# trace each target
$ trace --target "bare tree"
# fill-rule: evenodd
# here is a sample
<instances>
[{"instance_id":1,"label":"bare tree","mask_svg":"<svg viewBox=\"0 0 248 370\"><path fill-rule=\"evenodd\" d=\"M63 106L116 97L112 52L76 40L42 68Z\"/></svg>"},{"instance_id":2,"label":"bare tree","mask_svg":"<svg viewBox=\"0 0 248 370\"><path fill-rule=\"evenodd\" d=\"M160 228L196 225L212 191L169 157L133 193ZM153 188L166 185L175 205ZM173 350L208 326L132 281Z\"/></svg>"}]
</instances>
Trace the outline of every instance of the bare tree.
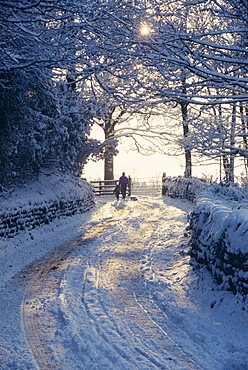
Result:
<instances>
[{"instance_id":1,"label":"bare tree","mask_svg":"<svg viewBox=\"0 0 248 370\"><path fill-rule=\"evenodd\" d=\"M154 142L156 138L165 137L164 150L167 142L172 140L168 130L160 126L156 126L150 116L150 112L163 105L172 112L180 109L186 165L185 176L191 176L191 132L204 111L204 122L212 127L210 107L226 104L232 104L233 110L230 129L226 134L231 138L229 155L226 138L222 137L222 157L227 156L232 168L235 155L247 157L247 150L244 144L241 148L237 138L239 134L245 144L246 139L244 114L242 115L243 131L238 133L231 127L239 127L240 119L237 115L237 104L246 104L247 100L247 9L246 3L232 0L219 2L215 0L199 1L190 2L186 0L174 1L150 0L146 1L121 1L109 0L104 2L97 0L81 2L77 0L7 1L1 0L0 5L1 32L4 36L0 52L0 72L4 73L13 69L40 68L40 76L45 74L48 69L53 72L53 80L65 80L69 73L73 73L73 81L66 82L83 95L88 81L93 78L109 100L99 115L100 98L96 96L94 100L95 121L106 124L105 144L113 143L124 134L133 140L137 148L142 149L137 138L142 137ZM146 114L137 127L131 118Z\"/></svg>"},{"instance_id":2,"label":"bare tree","mask_svg":"<svg viewBox=\"0 0 248 370\"><path fill-rule=\"evenodd\" d=\"M221 146L223 151L222 156L226 174L229 173L228 180L233 182L234 158L237 154L247 156L246 151L241 149L236 143L237 112L236 107L237 103L247 102L247 82L246 75L247 71L246 28L246 6L244 2L239 9L235 1L218 2L214 1L202 1L191 3L184 1L161 2L155 0L148 3L154 5L152 10L148 11L147 17L152 16L151 24L154 30L142 42L143 50L140 51L140 58L144 60L143 64L154 70L161 82L152 88L166 101L171 100L181 105L184 138L182 142L185 147L186 169L186 177L191 175L191 149L189 124L198 121L194 118L189 116L188 111L190 106L199 107L196 117L201 115L203 109L205 114L205 122L207 122L206 116L208 111L205 107L223 104L232 104L232 110L230 128L226 133L227 137L222 137L225 149ZM185 77L180 80L181 71L185 71Z\"/></svg>"},{"instance_id":3,"label":"bare tree","mask_svg":"<svg viewBox=\"0 0 248 370\"><path fill-rule=\"evenodd\" d=\"M91 84L83 88L83 95L87 100L93 111L92 116L92 120L93 124L97 124L104 132L104 141L101 145L104 155L104 176L105 180L112 180L114 177L114 157L118 152L118 143L119 139L124 138L132 140L135 146L135 150L146 155L159 151L165 153L165 148L172 136L171 132L164 129L164 124L160 123L157 117L161 115L161 107L153 106L152 101L145 100L137 92L135 101L133 97L132 104L114 97L116 95L107 93L106 88L98 84L94 84L91 77ZM108 82L109 86L111 77L109 75ZM126 89L127 95L129 90L127 85Z\"/></svg>"}]
</instances>

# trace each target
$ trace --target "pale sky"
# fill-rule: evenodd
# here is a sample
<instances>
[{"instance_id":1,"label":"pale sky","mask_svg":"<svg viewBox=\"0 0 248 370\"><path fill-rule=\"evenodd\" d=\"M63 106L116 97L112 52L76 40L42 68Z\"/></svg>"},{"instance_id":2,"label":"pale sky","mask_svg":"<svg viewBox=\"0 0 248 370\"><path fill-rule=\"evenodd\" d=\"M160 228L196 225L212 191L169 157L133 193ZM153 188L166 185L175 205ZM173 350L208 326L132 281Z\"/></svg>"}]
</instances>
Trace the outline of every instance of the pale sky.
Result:
<instances>
[{"instance_id":1,"label":"pale sky","mask_svg":"<svg viewBox=\"0 0 248 370\"><path fill-rule=\"evenodd\" d=\"M122 139L122 142L118 146L119 153L114 158L114 175L117 180L121 175L124 172L134 178L155 177L162 177L163 171L169 176L176 176L183 175L184 169L182 165L184 158L175 158L159 154L155 154L151 156L145 156L134 151L130 152L127 148L128 144L125 146L125 139ZM102 159L101 161L95 162L90 161L85 167L84 176L89 180L99 179L104 179L104 163ZM96 126L93 126L91 136L101 140L102 142L104 138L102 130Z\"/></svg>"},{"instance_id":2,"label":"pale sky","mask_svg":"<svg viewBox=\"0 0 248 370\"><path fill-rule=\"evenodd\" d=\"M114 173L115 179L118 179L121 175L124 172L134 178L139 178L154 177L158 178L162 177L163 172L165 172L167 176L183 176L184 172L184 156L178 157L173 157L160 154L155 154L151 156L144 156L136 152L126 152L123 145L118 146L119 151L118 155L114 159ZM95 162L90 161L85 167L84 175L89 181L97 179L104 179L104 163L102 159L101 161ZM219 170L218 166L194 166L193 168L193 176L200 177L204 177L203 174L212 175L217 179Z\"/></svg>"},{"instance_id":3,"label":"pale sky","mask_svg":"<svg viewBox=\"0 0 248 370\"><path fill-rule=\"evenodd\" d=\"M183 175L183 169L179 165L176 159L160 155L147 156L143 156L137 153L133 152L125 152L125 150L120 148L119 147L120 151L116 157L114 157L114 172L115 178L119 178L122 172L124 172L132 177L138 178L149 177L162 177L163 172L166 172L167 175L174 176ZM84 175L88 180L92 180L96 178L100 178L103 179L104 171L104 163L101 159L101 161L95 163L90 161L85 167Z\"/></svg>"},{"instance_id":4,"label":"pale sky","mask_svg":"<svg viewBox=\"0 0 248 370\"><path fill-rule=\"evenodd\" d=\"M128 145L125 145L125 139L122 139L122 143L118 145L119 154L114 157L114 176L116 180L121 176L122 172L125 172L127 176L131 176L133 178L143 178L152 177L161 178L163 173L165 172L167 176L184 176L185 162L184 155L177 157L168 156L160 154L156 154L149 156L145 156L133 151L132 152L128 151ZM192 156L193 161L192 176L200 178L206 176L210 178L211 175L213 179L219 181L219 164L211 165L203 165L196 162L194 156ZM96 162L90 161L85 167L84 174L83 176L89 181L93 180L104 179L104 164L103 160ZM101 129L93 126L91 136L103 141L103 133ZM236 175L243 171L243 166L235 170ZM237 165L240 161L236 160Z\"/></svg>"}]
</instances>

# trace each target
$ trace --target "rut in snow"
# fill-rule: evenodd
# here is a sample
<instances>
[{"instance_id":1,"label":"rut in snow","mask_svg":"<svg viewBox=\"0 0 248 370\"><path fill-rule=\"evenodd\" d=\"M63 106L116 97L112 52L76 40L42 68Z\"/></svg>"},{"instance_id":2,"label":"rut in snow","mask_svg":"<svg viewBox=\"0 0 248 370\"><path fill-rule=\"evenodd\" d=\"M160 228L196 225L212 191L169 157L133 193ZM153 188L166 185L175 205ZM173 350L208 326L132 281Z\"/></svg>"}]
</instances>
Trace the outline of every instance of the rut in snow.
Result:
<instances>
[{"instance_id":1,"label":"rut in snow","mask_svg":"<svg viewBox=\"0 0 248 370\"><path fill-rule=\"evenodd\" d=\"M30 267L26 272L30 279L23 298L21 311L22 315L22 321L27 341L31 350L33 356L34 362L39 369L60 369L59 361L54 360L54 354L49 343L50 338L54 336L60 324L59 318L55 315L52 315L49 310L49 305L58 298L62 275L57 273L59 271L62 271L68 267L70 263L70 259L69 254L79 245L90 243L92 239L96 238L104 232L113 221L110 220L100 223L93 226L88 233L81 238L70 243L62 246L46 259L41 261L34 266ZM54 275L54 270L57 274Z\"/></svg>"},{"instance_id":2,"label":"rut in snow","mask_svg":"<svg viewBox=\"0 0 248 370\"><path fill-rule=\"evenodd\" d=\"M97 222L92 221L88 230L82 238L58 250L43 263L38 264L32 271L30 282L22 305L23 323L27 339L36 364L39 369L123 369L203 369L195 361L193 355L176 343L171 336L174 326L164 312L156 304L146 284L143 274L150 274L152 279L156 269L153 265L152 254L149 244L153 233L159 226L163 213L172 211L165 204L144 202L136 211L127 203L115 205ZM168 228L172 232L173 224Z\"/></svg>"}]
</instances>

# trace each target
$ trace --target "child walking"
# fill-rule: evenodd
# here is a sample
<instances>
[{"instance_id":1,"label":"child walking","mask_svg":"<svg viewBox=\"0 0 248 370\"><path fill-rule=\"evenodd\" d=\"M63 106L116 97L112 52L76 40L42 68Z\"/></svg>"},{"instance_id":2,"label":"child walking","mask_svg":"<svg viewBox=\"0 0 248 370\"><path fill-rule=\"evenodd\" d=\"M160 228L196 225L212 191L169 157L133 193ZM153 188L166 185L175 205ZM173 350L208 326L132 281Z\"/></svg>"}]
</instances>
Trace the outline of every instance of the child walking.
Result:
<instances>
[{"instance_id":1,"label":"child walking","mask_svg":"<svg viewBox=\"0 0 248 370\"><path fill-rule=\"evenodd\" d=\"M119 200L120 190L121 190L119 185L117 184L113 192L113 194L114 192L117 200L118 202Z\"/></svg>"}]
</instances>

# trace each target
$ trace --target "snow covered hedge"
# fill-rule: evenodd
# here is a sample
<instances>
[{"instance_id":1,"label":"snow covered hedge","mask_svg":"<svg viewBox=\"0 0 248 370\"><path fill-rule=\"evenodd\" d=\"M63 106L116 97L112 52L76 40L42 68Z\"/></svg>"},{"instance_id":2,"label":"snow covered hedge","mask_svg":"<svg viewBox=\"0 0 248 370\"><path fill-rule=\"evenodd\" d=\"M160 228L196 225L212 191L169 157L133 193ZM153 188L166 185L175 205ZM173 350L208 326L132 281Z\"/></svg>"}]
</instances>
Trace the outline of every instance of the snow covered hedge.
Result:
<instances>
[{"instance_id":1,"label":"snow covered hedge","mask_svg":"<svg viewBox=\"0 0 248 370\"><path fill-rule=\"evenodd\" d=\"M81 181L76 178L66 177L62 178L54 176L42 176L37 182L27 185L23 188L14 190L11 194L3 192L0 196L1 201L0 210L0 238L4 239L13 237L23 230L29 231L39 226L50 223L54 219L85 212L94 206L94 199L92 186L85 181Z\"/></svg>"},{"instance_id":2,"label":"snow covered hedge","mask_svg":"<svg viewBox=\"0 0 248 370\"><path fill-rule=\"evenodd\" d=\"M235 293L240 292L244 294L248 294L248 210L247 191L237 187L231 188L219 185L211 185L206 192L200 194L196 200L196 204L195 208L190 216L190 228L192 232L190 243L191 249L192 262L195 267L204 264L213 274L221 288L232 291Z\"/></svg>"},{"instance_id":3,"label":"snow covered hedge","mask_svg":"<svg viewBox=\"0 0 248 370\"><path fill-rule=\"evenodd\" d=\"M205 190L206 186L206 182L203 180L194 178L170 177L165 177L164 179L163 177L162 190L162 194L164 195L168 195L172 197L183 198L187 199L191 201L195 200L196 196L204 190Z\"/></svg>"}]
</instances>

